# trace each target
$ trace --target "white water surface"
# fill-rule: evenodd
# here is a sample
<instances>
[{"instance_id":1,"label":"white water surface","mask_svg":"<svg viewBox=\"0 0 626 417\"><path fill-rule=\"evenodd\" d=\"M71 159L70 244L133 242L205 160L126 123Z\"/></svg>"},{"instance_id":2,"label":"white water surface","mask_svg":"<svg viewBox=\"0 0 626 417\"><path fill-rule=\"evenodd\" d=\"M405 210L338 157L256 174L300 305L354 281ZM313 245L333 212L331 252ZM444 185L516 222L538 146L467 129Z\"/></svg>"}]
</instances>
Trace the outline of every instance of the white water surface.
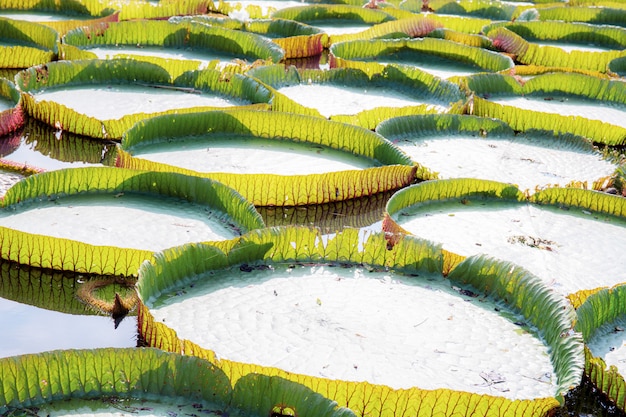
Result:
<instances>
[{"instance_id":1,"label":"white water surface","mask_svg":"<svg viewBox=\"0 0 626 417\"><path fill-rule=\"evenodd\" d=\"M587 182L590 189L593 182L601 178L613 175L618 166L603 159L600 153L589 150L583 150L563 140L519 136L511 139L501 138L485 138L452 134L448 136L424 137L391 140L415 161L435 172L439 173L441 178L480 178L515 184L522 190L533 192L535 188L555 185L564 186L573 181Z\"/></svg>"},{"instance_id":2,"label":"white water surface","mask_svg":"<svg viewBox=\"0 0 626 417\"><path fill-rule=\"evenodd\" d=\"M155 319L174 329L180 337L215 351L220 358L280 368L289 372L333 379L368 382L398 388L419 387L425 389L443 388L516 398L537 398L554 396L556 387L547 347L540 340L494 311L495 305L488 300L471 299L451 290L447 281L425 275L413 278L355 268L320 266L278 267L274 270L242 272L238 269L218 272L148 302Z\"/></svg>"},{"instance_id":3,"label":"white water surface","mask_svg":"<svg viewBox=\"0 0 626 417\"><path fill-rule=\"evenodd\" d=\"M379 107L404 107L428 104L428 100L421 100L391 89L377 86L370 86L362 88L354 87L329 85L310 83L312 84L301 84L278 88L280 93L304 106L316 109L325 117L337 115L349 115ZM438 105L432 105L440 111L445 111L446 107Z\"/></svg>"},{"instance_id":4,"label":"white water surface","mask_svg":"<svg viewBox=\"0 0 626 417\"><path fill-rule=\"evenodd\" d=\"M554 113L565 116L577 116L589 119L601 121L626 128L626 105L621 105L600 101L570 97L561 97L557 96L544 98L540 97L525 97L492 97L490 101L504 105L512 106L523 109L550 113Z\"/></svg>"},{"instance_id":5,"label":"white water surface","mask_svg":"<svg viewBox=\"0 0 626 417\"><path fill-rule=\"evenodd\" d=\"M140 158L201 172L228 172L233 173L290 175L319 174L330 172L368 168L381 165L374 160L361 156L315 144L247 137L234 136L211 138L204 140L183 139L168 143L138 147L133 153Z\"/></svg>"},{"instance_id":6,"label":"white water surface","mask_svg":"<svg viewBox=\"0 0 626 417\"><path fill-rule=\"evenodd\" d=\"M24 232L74 240L93 245L107 245L128 248L157 251L191 242L223 240L234 238L238 235L232 228L228 227L221 213L214 212L208 207L166 197L142 196L121 193L116 195L100 195L74 196L31 203L0 213L0 225Z\"/></svg>"},{"instance_id":7,"label":"white water surface","mask_svg":"<svg viewBox=\"0 0 626 417\"><path fill-rule=\"evenodd\" d=\"M613 260L621 259L623 250L626 246L626 220L608 216L598 215L572 207L567 210L526 204L516 204L477 199L463 205L460 201L431 203L397 212L393 217L406 230L420 237L442 243L445 249L465 256L485 254L520 265L544 280L547 285L565 295L581 290L615 285L626 281L626 271L621 263Z\"/></svg>"},{"instance_id":8,"label":"white water surface","mask_svg":"<svg viewBox=\"0 0 626 417\"><path fill-rule=\"evenodd\" d=\"M109 85L111 86L71 86L39 92L34 95L37 102L50 101L58 103L70 108L78 113L102 120L118 119L131 114L144 113L148 114L177 109L207 106L214 107L226 107L249 104L243 100L219 96L205 92L199 93L191 93L174 89L135 85L130 86Z\"/></svg>"}]
</instances>

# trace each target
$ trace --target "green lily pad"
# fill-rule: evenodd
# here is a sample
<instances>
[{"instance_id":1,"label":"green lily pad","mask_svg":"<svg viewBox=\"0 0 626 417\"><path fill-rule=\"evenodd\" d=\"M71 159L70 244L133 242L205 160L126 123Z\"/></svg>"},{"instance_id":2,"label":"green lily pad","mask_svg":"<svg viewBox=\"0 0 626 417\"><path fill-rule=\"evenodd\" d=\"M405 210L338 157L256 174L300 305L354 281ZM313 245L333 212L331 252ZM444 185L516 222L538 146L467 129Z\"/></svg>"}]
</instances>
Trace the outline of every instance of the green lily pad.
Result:
<instances>
[{"instance_id":1,"label":"green lily pad","mask_svg":"<svg viewBox=\"0 0 626 417\"><path fill-rule=\"evenodd\" d=\"M380 65L387 65L391 63L414 67L442 78L461 77L481 72L502 71L513 67L513 62L509 58L494 52L448 41L444 39L426 38L417 39L390 39L366 41L354 41L335 44L329 49L337 61L336 66L350 65L349 62L356 61L374 62ZM347 61L346 65L342 61Z\"/></svg>"},{"instance_id":2,"label":"green lily pad","mask_svg":"<svg viewBox=\"0 0 626 417\"><path fill-rule=\"evenodd\" d=\"M467 85L475 94L470 112L476 115L486 117L496 117L503 120L516 130L540 129L573 134L585 137L595 142L611 145L623 144L626 133L625 117L626 113L625 84L618 80L608 80L586 75L570 73L566 74L547 73L522 82L514 77L497 74L479 75L469 78Z\"/></svg>"},{"instance_id":3,"label":"green lily pad","mask_svg":"<svg viewBox=\"0 0 626 417\"><path fill-rule=\"evenodd\" d=\"M360 6L341 4L315 4L317 5L299 6L277 10L272 14L272 18L288 19L308 24L317 28L329 35L328 43L327 47L333 43L341 41L343 35L354 33L362 32L376 24L396 20L396 18L387 13L382 10L364 8Z\"/></svg>"},{"instance_id":4,"label":"green lily pad","mask_svg":"<svg viewBox=\"0 0 626 417\"><path fill-rule=\"evenodd\" d=\"M34 266L89 273L133 275L140 262L150 257L149 252L185 242L232 238L248 230L263 226L262 219L250 204L231 189L213 181L196 177L186 177L178 174L146 172L104 168L77 168L52 171L27 178L10 188L4 196L1 221L3 237L8 244L2 248L2 258ZM49 247L41 246L47 239ZM33 216L39 216L39 220L33 222Z\"/></svg>"},{"instance_id":5,"label":"green lily pad","mask_svg":"<svg viewBox=\"0 0 626 417\"><path fill-rule=\"evenodd\" d=\"M413 160L437 173L439 178L480 178L515 184L528 193L549 186L561 186L576 185L591 188L606 187L619 165L607 159L585 139L568 135L556 136L554 132L530 131L521 134L516 132L503 122L494 119L455 115L422 115L391 119L378 126L377 131L409 155Z\"/></svg>"},{"instance_id":6,"label":"green lily pad","mask_svg":"<svg viewBox=\"0 0 626 417\"><path fill-rule=\"evenodd\" d=\"M415 178L417 167L408 164L405 156L381 137L368 130L318 118L287 113L242 111L220 111L153 118L137 124L124 136L118 155L117 165L129 168L176 172L212 178L234 188L257 206L276 205L294 206L305 204L315 204L346 200L398 188ZM417 175L429 175L424 170ZM372 181L377 185L371 189Z\"/></svg>"},{"instance_id":7,"label":"green lily pad","mask_svg":"<svg viewBox=\"0 0 626 417\"><path fill-rule=\"evenodd\" d=\"M577 22L552 22L548 23L537 21L529 21L525 22L499 22L484 28L484 32L487 34L496 27L504 27L520 36L526 40L541 45L551 45L559 47L567 51L572 50L604 51L611 50L620 50L626 48L626 29L614 26L604 25L599 25Z\"/></svg>"},{"instance_id":8,"label":"green lily pad","mask_svg":"<svg viewBox=\"0 0 626 417\"><path fill-rule=\"evenodd\" d=\"M552 6L548 5L537 9L540 21L551 21L580 22L602 25L626 26L626 10L622 8L601 5L598 7L587 7L579 5L575 5L566 7L562 5Z\"/></svg>"},{"instance_id":9,"label":"green lily pad","mask_svg":"<svg viewBox=\"0 0 626 417\"><path fill-rule=\"evenodd\" d=\"M626 52L622 50L593 50L578 48L564 48L550 44L541 44L534 42L530 42L506 27L497 27L486 33L492 40L495 47L515 57L516 61L526 65L531 65L597 71L607 73L609 62L617 58L626 56ZM571 28L561 26L563 34L567 34ZM599 39L599 35L595 39Z\"/></svg>"},{"instance_id":10,"label":"green lily pad","mask_svg":"<svg viewBox=\"0 0 626 417\"><path fill-rule=\"evenodd\" d=\"M577 310L577 330L582 332L586 345L586 372L594 384L621 410L626 410L626 402L623 395L626 384L624 378L626 371L624 367L624 327L626 323L626 312L624 305L626 287L622 284L611 288L599 289L586 297Z\"/></svg>"},{"instance_id":11,"label":"green lily pad","mask_svg":"<svg viewBox=\"0 0 626 417\"><path fill-rule=\"evenodd\" d=\"M0 18L7 18L15 21L30 22L35 22L48 27L59 33L61 36L70 30L80 26L98 23L114 22L118 20L119 12L113 8L107 7L100 2L94 1L65 1L61 2L41 1L28 1L20 2L12 0L8 0L3 2Z\"/></svg>"},{"instance_id":12,"label":"green lily pad","mask_svg":"<svg viewBox=\"0 0 626 417\"><path fill-rule=\"evenodd\" d=\"M289 410L302 416L341 417L355 416L350 411L299 384L276 377L251 376L232 381L221 371L205 360L187 356L169 354L153 349L96 349L92 350L57 351L33 355L25 355L0 360L0 374L4 383L0 397L2 401L1 413L9 415L51 415L56 416L130 413L136 415L172 417L180 412L213 416L233 415L238 417L268 415L276 410Z\"/></svg>"},{"instance_id":13,"label":"green lily pad","mask_svg":"<svg viewBox=\"0 0 626 417\"><path fill-rule=\"evenodd\" d=\"M226 369L234 370L249 362L255 373L286 375L324 392L329 380L342 380L335 383L376 391L385 383L399 398L419 392L435 394L443 386L454 391L471 391L484 397L535 398L533 405L539 406L539 397L553 395L581 372L582 346L574 347L576 336L550 354L560 356L565 374L553 370L546 350L526 347L524 352L534 351L538 356L522 362L524 367L543 362L546 370L535 368L527 379L518 377L526 371L507 371L517 361L513 356L505 360L507 364L495 365L505 349L487 353L482 342L493 332L478 330L480 324L506 327L492 346L509 345L505 340L531 341L537 333L526 323L521 330L514 322L521 319L500 301L484 297L466 287L456 287L457 279L478 273L477 282L486 277L470 266L499 269L491 261L475 259L457 271L450 282L443 280L437 268L438 249L428 243L407 238L390 249L385 249L384 235L370 235L347 231L327 238L303 229L283 229L250 235L233 248L190 246L162 253L157 264L143 267L138 285L143 301L140 327L149 341L170 349L185 345L196 353L213 357ZM543 312L552 311L559 326L571 326L570 318L556 316L574 314L558 296L544 294ZM372 411L386 408L386 396L371 395L366 398L348 398L348 405L359 414L366 407ZM201 302L213 324L210 333L202 330L208 321L197 315L191 321L183 316L196 311ZM555 327L547 338L557 343L565 342ZM411 412L413 405L394 405L395 413ZM413 254L409 265L395 256L407 251ZM394 344L396 354L390 356L383 353L389 343ZM442 395L430 407L445 407L446 399ZM253 353L244 338L248 334L255 340ZM473 352L471 362L462 359L467 348ZM464 326L463 317L483 316ZM382 336L379 332L390 325L397 329ZM490 356L483 361L474 360L481 351ZM511 264L502 266L502 271L513 271ZM543 292L539 285L529 293ZM216 306L215 310L207 312L206 305ZM391 270L380 269L386 263ZM440 313L437 305L446 306Z\"/></svg>"},{"instance_id":14,"label":"green lily pad","mask_svg":"<svg viewBox=\"0 0 626 417\"><path fill-rule=\"evenodd\" d=\"M606 256L612 252L617 255L619 243L625 237L626 207L622 198L598 192L576 189L547 189L536 194L527 201L514 185L467 179L433 181L406 188L395 194L388 202L386 219L382 226L387 230L394 230L398 227L420 237L442 243L445 249L464 256L486 253L501 259L517 263L535 274L554 290L566 295L585 289L607 286L626 281L626 276L619 266L605 263Z\"/></svg>"},{"instance_id":15,"label":"green lily pad","mask_svg":"<svg viewBox=\"0 0 626 417\"><path fill-rule=\"evenodd\" d=\"M187 20L196 22L254 33L270 38L276 44L284 50L284 58L288 59L308 57L318 55L322 52L327 41L327 35L320 29L298 22L291 20L277 18L273 19L257 19L245 21L224 17L202 16L189 16L178 19L171 18L170 21Z\"/></svg>"},{"instance_id":16,"label":"green lily pad","mask_svg":"<svg viewBox=\"0 0 626 417\"><path fill-rule=\"evenodd\" d=\"M284 53L276 44L255 34L196 23L187 20L159 21L136 20L80 27L65 35L61 47L61 56L65 59L93 59L130 58L152 62L170 69L174 78L186 71L222 66L236 59L253 61L258 59L279 62L283 57Z\"/></svg>"},{"instance_id":17,"label":"green lily pad","mask_svg":"<svg viewBox=\"0 0 626 417\"><path fill-rule=\"evenodd\" d=\"M293 67L288 68L280 65L272 67L262 67L252 70L248 74L275 88L277 92L304 106L315 110L325 117L342 121L351 116L357 118L361 115L378 113L379 117L372 117L373 121L362 126L372 129L388 114L399 112L429 113L446 111L450 102L455 100L453 93L446 97L443 89L440 97L430 93L425 85L418 79L412 79L401 72L389 70L369 76L360 69L340 68L325 70L297 70Z\"/></svg>"},{"instance_id":18,"label":"green lily pad","mask_svg":"<svg viewBox=\"0 0 626 417\"><path fill-rule=\"evenodd\" d=\"M39 67L33 67L23 71L16 77L28 114L58 129L96 138L119 139L126 130L139 120L159 114L185 112L232 106L249 106L255 102L266 108L271 98L269 91L250 78L237 74L223 74L216 70L206 70L199 72L185 73L173 80L164 68L150 63L124 59L61 61Z\"/></svg>"}]
</instances>

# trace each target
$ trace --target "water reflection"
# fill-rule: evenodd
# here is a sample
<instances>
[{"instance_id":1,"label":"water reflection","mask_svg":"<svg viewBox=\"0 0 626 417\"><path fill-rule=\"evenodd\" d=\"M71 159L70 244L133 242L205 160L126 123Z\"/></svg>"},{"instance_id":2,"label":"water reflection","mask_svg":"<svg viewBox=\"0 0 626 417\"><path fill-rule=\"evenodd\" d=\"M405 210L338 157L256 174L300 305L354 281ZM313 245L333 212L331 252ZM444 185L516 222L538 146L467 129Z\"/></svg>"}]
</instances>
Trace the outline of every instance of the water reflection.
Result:
<instances>
[{"instance_id":1,"label":"water reflection","mask_svg":"<svg viewBox=\"0 0 626 417\"><path fill-rule=\"evenodd\" d=\"M116 322L111 318L99 313L95 306L88 305L77 296L82 288L98 278L86 277L77 274L38 269L0 260L0 357L58 349L108 347L134 347L137 342L137 322L135 317L128 317L121 321L116 329ZM106 287L100 285L93 294L98 301L112 299L116 291L125 295L123 289L129 285L117 283Z\"/></svg>"},{"instance_id":2,"label":"water reflection","mask_svg":"<svg viewBox=\"0 0 626 417\"><path fill-rule=\"evenodd\" d=\"M46 170L53 170L71 167L95 165L109 165L114 157L115 143L111 141L98 140L55 129L30 117L25 124L17 143L15 136L0 138L0 143L4 144L1 148L1 158L24 166Z\"/></svg>"},{"instance_id":3,"label":"water reflection","mask_svg":"<svg viewBox=\"0 0 626 417\"><path fill-rule=\"evenodd\" d=\"M134 347L137 343L137 322L136 317L126 318L115 330L113 319L109 317L98 316L73 315L48 310L0 298L0 357L5 357L31 353L37 353L51 350L108 347Z\"/></svg>"},{"instance_id":4,"label":"water reflection","mask_svg":"<svg viewBox=\"0 0 626 417\"><path fill-rule=\"evenodd\" d=\"M292 225L315 227L320 228L323 234L333 233L348 227L355 228L369 227L382 220L384 211L387 201L394 192L377 193L371 196L355 199L324 204L292 207L256 207L268 227Z\"/></svg>"}]
</instances>

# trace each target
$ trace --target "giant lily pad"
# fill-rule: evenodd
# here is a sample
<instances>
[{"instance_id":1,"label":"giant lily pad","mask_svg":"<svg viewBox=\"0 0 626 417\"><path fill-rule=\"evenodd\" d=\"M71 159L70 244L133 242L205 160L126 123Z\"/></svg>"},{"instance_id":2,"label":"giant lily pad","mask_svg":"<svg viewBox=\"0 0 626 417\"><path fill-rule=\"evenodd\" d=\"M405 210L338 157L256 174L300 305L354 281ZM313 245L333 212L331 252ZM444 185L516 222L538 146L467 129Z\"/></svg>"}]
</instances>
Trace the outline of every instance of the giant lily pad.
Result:
<instances>
[{"instance_id":1,"label":"giant lily pad","mask_svg":"<svg viewBox=\"0 0 626 417\"><path fill-rule=\"evenodd\" d=\"M468 86L475 94L470 111L479 116L488 117L496 117L505 121L516 130L541 129L583 136L595 142L611 145L623 145L626 137L626 84L616 80L607 80L580 74L553 74L549 73L532 78L521 85L514 77L499 74L479 75L472 77L468 80Z\"/></svg>"},{"instance_id":2,"label":"giant lily pad","mask_svg":"<svg viewBox=\"0 0 626 417\"><path fill-rule=\"evenodd\" d=\"M606 159L585 139L568 135L557 136L553 132L533 131L517 133L503 122L493 119L454 115L425 115L421 116L409 116L391 119L378 126L377 131L409 155L416 162L438 173L439 178L481 178L516 184L520 189L529 191L555 185L566 186L572 184L592 188L607 187L606 183L614 175L618 165Z\"/></svg>"},{"instance_id":3,"label":"giant lily pad","mask_svg":"<svg viewBox=\"0 0 626 417\"><path fill-rule=\"evenodd\" d=\"M453 89L446 91L444 86L438 91L429 91L426 82L399 71L395 71L391 68L370 76L358 69L342 68L327 70L297 70L293 67L288 68L280 66L262 67L252 70L248 74L275 88L278 92L303 105L316 110L327 118L348 121L349 117L358 121L362 118L364 123L355 123L371 129L375 128L378 123L393 114L429 113L446 111L450 103L459 99L460 95L455 96ZM365 115L370 115L369 120Z\"/></svg>"},{"instance_id":4,"label":"giant lily pad","mask_svg":"<svg viewBox=\"0 0 626 417\"><path fill-rule=\"evenodd\" d=\"M409 163L408 158L380 136L366 129L313 117L285 113L236 110L158 117L138 123L123 138L118 157L118 166L130 168L178 172L212 178L232 187L257 206L317 204L350 199L399 188L428 173Z\"/></svg>"},{"instance_id":5,"label":"giant lily pad","mask_svg":"<svg viewBox=\"0 0 626 417\"><path fill-rule=\"evenodd\" d=\"M279 378L264 376L251 376L241 379L233 386L226 375L210 363L199 358L170 354L154 349L96 349L46 352L38 355L25 355L0 360L2 413L34 415L67 415L125 413L142 416L171 416L180 413L214 416L231 415L239 417L269 415L277 410L289 410L302 416L349 417L355 414L299 384Z\"/></svg>"},{"instance_id":6,"label":"giant lily pad","mask_svg":"<svg viewBox=\"0 0 626 417\"><path fill-rule=\"evenodd\" d=\"M580 50L595 51L620 50L626 48L626 29L607 25L603 26L577 22L552 22L548 23L537 21L529 21L525 22L499 22L484 28L484 32L487 34L496 27L504 27L530 42L555 46L567 51L576 49Z\"/></svg>"},{"instance_id":7,"label":"giant lily pad","mask_svg":"<svg viewBox=\"0 0 626 417\"><path fill-rule=\"evenodd\" d=\"M562 5L551 5L543 7L537 8L537 12L539 20L544 21L582 22L600 25L605 25L626 26L626 10L622 8L609 6L589 7L574 5L566 7Z\"/></svg>"},{"instance_id":8,"label":"giant lily pad","mask_svg":"<svg viewBox=\"0 0 626 417\"><path fill-rule=\"evenodd\" d=\"M30 115L60 130L65 130L91 137L112 139L121 138L122 134L138 120L158 114L235 106L248 106L252 103L268 103L271 98L269 91L250 78L237 74L229 74L225 76L215 69L194 73L186 73L172 81L169 73L163 68L154 64L131 60L101 60L66 61L51 63L46 66L32 67L18 74L16 81L23 94L25 106Z\"/></svg>"},{"instance_id":9,"label":"giant lily pad","mask_svg":"<svg viewBox=\"0 0 626 417\"><path fill-rule=\"evenodd\" d=\"M150 252L186 242L228 239L248 230L263 226L262 219L250 204L228 187L210 180L167 173L154 173L102 167L98 168L78 168L53 171L26 178L9 189L3 199L1 222L2 239L8 244L2 246L2 258L33 266L90 273L134 275L139 264L150 257ZM33 216L41 216L33 222Z\"/></svg>"},{"instance_id":10,"label":"giant lily pad","mask_svg":"<svg viewBox=\"0 0 626 417\"><path fill-rule=\"evenodd\" d=\"M121 11L119 15L119 20L154 19L166 19L175 16L183 16L209 13L216 10L213 0L195 0L175 1L171 0L157 1L152 1L140 0L136 1L124 2L121 6Z\"/></svg>"},{"instance_id":11,"label":"giant lily pad","mask_svg":"<svg viewBox=\"0 0 626 417\"><path fill-rule=\"evenodd\" d=\"M513 68L513 63L510 58L485 49L472 47L443 39L429 38L420 38L418 39L393 39L354 41L331 45L330 51L335 59L335 66L350 65L349 61L357 61L374 62L380 64L387 64L392 63L412 66L442 78L447 78L465 76L481 72L495 72Z\"/></svg>"},{"instance_id":12,"label":"giant lily pad","mask_svg":"<svg viewBox=\"0 0 626 417\"><path fill-rule=\"evenodd\" d=\"M149 61L170 69L174 78L185 71L213 67L237 59L254 61L258 59L279 62L283 57L284 53L278 46L266 39L254 34L184 21L177 23L165 21L153 21L140 20L115 23L85 26L70 32L64 36L60 54L64 59L115 58L129 58ZM167 61L176 61L174 65Z\"/></svg>"},{"instance_id":13,"label":"giant lily pad","mask_svg":"<svg viewBox=\"0 0 626 417\"><path fill-rule=\"evenodd\" d=\"M610 61L620 57L626 56L626 52L622 51L604 51L576 49L571 49L565 50L557 46L549 45L543 45L528 41L505 27L497 27L486 34L492 39L494 46L505 52L514 56L515 60L523 64L530 65L578 69L598 71L602 73L607 72ZM566 33L567 28L560 33Z\"/></svg>"},{"instance_id":14,"label":"giant lily pad","mask_svg":"<svg viewBox=\"0 0 626 417\"><path fill-rule=\"evenodd\" d=\"M111 8L107 7L101 2L89 0L85 1L69 1L57 2L28 0L24 1L7 0L2 2L2 8L0 11L0 17L5 17L14 20L32 22L36 22L53 29L61 35L74 28L90 24L104 22L114 22L118 20L118 12Z\"/></svg>"},{"instance_id":15,"label":"giant lily pad","mask_svg":"<svg viewBox=\"0 0 626 417\"><path fill-rule=\"evenodd\" d=\"M293 20L311 25L320 29L329 35L328 44L326 47L335 42L340 40L343 35L351 33L355 33L364 31L376 24L395 20L396 18L381 10L364 8L359 6L340 4L316 4L318 5L299 6L277 10L272 14L272 18L280 18Z\"/></svg>"},{"instance_id":16,"label":"giant lily pad","mask_svg":"<svg viewBox=\"0 0 626 417\"><path fill-rule=\"evenodd\" d=\"M52 29L36 23L17 21L0 17L0 68L25 68L35 65L47 63L55 59L57 55L57 48L58 34Z\"/></svg>"},{"instance_id":17,"label":"giant lily pad","mask_svg":"<svg viewBox=\"0 0 626 417\"><path fill-rule=\"evenodd\" d=\"M541 278L545 283L564 295L574 293L580 290L612 285L626 281L624 271L617 265L607 264L604 260L612 252L618 257L619 247L626 237L626 200L617 196L580 189L547 189L533 195L529 201L514 185L470 179L454 179L427 182L401 190L389 200L383 228L393 233L400 229L424 238L443 243L445 249L466 256L484 253L519 264Z\"/></svg>"},{"instance_id":18,"label":"giant lily pad","mask_svg":"<svg viewBox=\"0 0 626 417\"><path fill-rule=\"evenodd\" d=\"M176 351L182 349L209 358L233 378L250 373L280 375L300 382L337 401L344 402L358 414L371 413L384 416L415 414L426 404L431 411L454 408L454 413L482 412L496 401L509 410L524 406L526 415L542 415L550 405L549 398L563 392L581 376L582 346L577 335L561 334L570 327L574 310L521 269L485 259L472 259L460 265L449 275L452 283L441 278L442 252L430 243L406 238L387 251L383 234L363 236L357 231L347 231L327 239L307 229L266 230L249 235L233 247L192 245L160 253L156 263L143 266L138 284L141 298L146 304L140 307L140 329L149 344ZM479 297L465 285L471 282L480 286L494 297ZM534 342L540 333L544 336L550 352ZM494 328L498 325L497 340L483 344ZM516 342L524 345L523 353L514 354ZM518 319L527 323L522 331L513 322ZM515 289L505 283L512 279L520 285ZM198 303L202 303L205 318L198 314ZM385 354L390 344L394 346L394 355ZM186 319L185 314L196 314L193 320ZM472 325L462 321L473 316ZM545 368L527 368L542 363ZM202 330L210 321L211 331ZM471 361L463 352L472 351ZM533 351L533 359L522 358ZM339 261L345 268L332 267ZM492 330L480 330L481 323ZM513 370L521 358L519 371ZM485 352L484 360L475 359ZM254 343L244 341L250 336Z\"/></svg>"},{"instance_id":19,"label":"giant lily pad","mask_svg":"<svg viewBox=\"0 0 626 417\"><path fill-rule=\"evenodd\" d=\"M327 43L327 35L320 29L298 22L291 20L275 18L276 19L257 19L245 21L224 17L219 17L200 15L202 16L192 16L176 19L170 19L170 21L189 20L210 25L223 27L255 33L268 37L284 50L284 59L309 57L319 55L324 49L323 45Z\"/></svg>"}]
</instances>

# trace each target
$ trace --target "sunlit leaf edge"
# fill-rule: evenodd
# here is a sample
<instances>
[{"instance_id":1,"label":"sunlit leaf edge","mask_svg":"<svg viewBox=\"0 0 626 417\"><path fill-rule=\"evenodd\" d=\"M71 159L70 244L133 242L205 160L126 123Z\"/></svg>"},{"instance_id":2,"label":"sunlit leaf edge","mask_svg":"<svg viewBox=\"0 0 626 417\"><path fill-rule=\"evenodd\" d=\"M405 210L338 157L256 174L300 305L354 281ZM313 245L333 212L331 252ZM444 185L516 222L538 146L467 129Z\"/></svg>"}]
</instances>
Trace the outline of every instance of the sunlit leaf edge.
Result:
<instances>
[{"instance_id":1,"label":"sunlit leaf edge","mask_svg":"<svg viewBox=\"0 0 626 417\"><path fill-rule=\"evenodd\" d=\"M332 43L344 42L354 40L361 40L381 38L392 36L396 38L401 36L402 37L410 38L423 37L427 35L437 28L441 27L440 23L426 16L416 15L416 16L389 21L377 24L361 32L348 34L339 34L330 36Z\"/></svg>"},{"instance_id":2,"label":"sunlit leaf edge","mask_svg":"<svg viewBox=\"0 0 626 417\"><path fill-rule=\"evenodd\" d=\"M508 300L508 304L538 328L546 344L551 347L550 354L558 382L558 395L563 395L571 389L579 385L584 368L583 340L579 334L572 331L576 315L573 308L566 299L545 285L543 281L524 269L512 263L493 259L483 254L467 258L455 267L448 276L450 280L469 285L493 296L497 299Z\"/></svg>"},{"instance_id":3,"label":"sunlit leaf edge","mask_svg":"<svg viewBox=\"0 0 626 417\"><path fill-rule=\"evenodd\" d=\"M557 5L546 5L545 7L537 8L539 15L539 20L544 21L587 22L585 23L614 25L624 27L626 20L626 9L611 7L598 7L572 6L564 7L564 3Z\"/></svg>"},{"instance_id":4,"label":"sunlit leaf edge","mask_svg":"<svg viewBox=\"0 0 626 417\"><path fill-rule=\"evenodd\" d=\"M59 41L59 36L56 31L41 24L27 21L10 19L4 17L0 17L0 27L2 30L3 39L7 39L17 41L21 41L30 46L38 47L40 49L49 51L53 53L57 53L57 44Z\"/></svg>"},{"instance_id":5,"label":"sunlit leaf edge","mask_svg":"<svg viewBox=\"0 0 626 417\"><path fill-rule=\"evenodd\" d=\"M134 169L182 173L186 175L194 175L213 179L233 188L245 198L256 206L296 206L327 203L363 197L387 191L399 189L415 182L419 173L429 177L433 174L421 167L404 165L389 165L359 170L342 171L319 174L298 175L286 176L270 174L263 175L227 173L203 173L149 161L135 157L120 149L118 153L116 166Z\"/></svg>"}]
</instances>

